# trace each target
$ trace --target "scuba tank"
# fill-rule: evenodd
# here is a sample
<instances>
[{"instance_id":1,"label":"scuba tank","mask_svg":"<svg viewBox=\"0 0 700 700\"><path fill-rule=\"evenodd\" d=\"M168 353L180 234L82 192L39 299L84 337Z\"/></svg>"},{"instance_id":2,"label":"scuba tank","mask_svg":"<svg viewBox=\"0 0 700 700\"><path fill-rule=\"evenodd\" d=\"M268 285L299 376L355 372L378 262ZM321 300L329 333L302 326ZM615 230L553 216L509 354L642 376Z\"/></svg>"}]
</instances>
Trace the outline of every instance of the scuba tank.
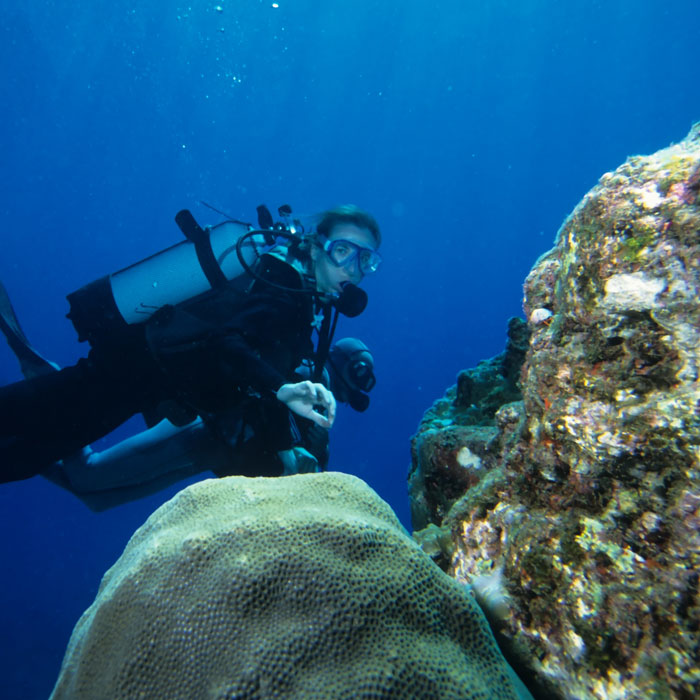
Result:
<instances>
[{"instance_id":1,"label":"scuba tank","mask_svg":"<svg viewBox=\"0 0 700 700\"><path fill-rule=\"evenodd\" d=\"M286 225L274 224L267 208L261 205L258 209L260 229L236 220L228 220L211 227L201 228L188 210L181 210L174 219L185 236L185 240L121 270L103 277L88 284L67 296L70 306L68 317L77 331L79 341L88 340L92 346L113 337L127 326L147 321L159 309L166 305L175 305L198 296L247 272L262 254L271 250L281 235L288 238L297 232L292 228L291 234ZM287 209L280 207L280 213L287 214Z\"/></svg>"}]
</instances>

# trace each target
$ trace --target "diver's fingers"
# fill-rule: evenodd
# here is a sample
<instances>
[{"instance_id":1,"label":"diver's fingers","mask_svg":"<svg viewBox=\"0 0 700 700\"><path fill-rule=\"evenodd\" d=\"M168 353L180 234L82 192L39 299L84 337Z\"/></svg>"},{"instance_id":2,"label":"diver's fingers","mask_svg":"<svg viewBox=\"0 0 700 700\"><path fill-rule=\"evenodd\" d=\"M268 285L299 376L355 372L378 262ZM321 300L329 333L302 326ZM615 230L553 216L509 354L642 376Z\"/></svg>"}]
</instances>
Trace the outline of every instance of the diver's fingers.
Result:
<instances>
[{"instance_id":1,"label":"diver's fingers","mask_svg":"<svg viewBox=\"0 0 700 700\"><path fill-rule=\"evenodd\" d=\"M306 416L314 422L321 427L328 429L332 426L333 422L326 417L316 411L312 411Z\"/></svg>"},{"instance_id":2,"label":"diver's fingers","mask_svg":"<svg viewBox=\"0 0 700 700\"><path fill-rule=\"evenodd\" d=\"M323 384L317 384L313 385L315 393L314 397L317 402L323 404L324 406L328 404L329 400L328 397L330 393Z\"/></svg>"},{"instance_id":3,"label":"diver's fingers","mask_svg":"<svg viewBox=\"0 0 700 700\"><path fill-rule=\"evenodd\" d=\"M336 401L333 394L329 391L327 391L329 400L327 407L327 416L329 423L329 427L333 425L335 419L336 413Z\"/></svg>"},{"instance_id":4,"label":"diver's fingers","mask_svg":"<svg viewBox=\"0 0 700 700\"><path fill-rule=\"evenodd\" d=\"M317 392L316 399L316 403L324 407L326 417L330 425L332 425L334 421L336 412L336 402L334 396L331 391L321 384L317 384L315 385Z\"/></svg>"}]
</instances>

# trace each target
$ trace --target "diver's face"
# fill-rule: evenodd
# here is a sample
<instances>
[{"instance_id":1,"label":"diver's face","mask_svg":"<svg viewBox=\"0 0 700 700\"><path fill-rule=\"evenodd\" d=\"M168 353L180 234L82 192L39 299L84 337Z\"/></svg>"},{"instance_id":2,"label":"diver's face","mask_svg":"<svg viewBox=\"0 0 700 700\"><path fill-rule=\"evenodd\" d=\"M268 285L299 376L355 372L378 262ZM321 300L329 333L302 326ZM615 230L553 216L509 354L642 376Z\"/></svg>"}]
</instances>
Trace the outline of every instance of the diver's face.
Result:
<instances>
[{"instance_id":1,"label":"diver's face","mask_svg":"<svg viewBox=\"0 0 700 700\"><path fill-rule=\"evenodd\" d=\"M356 285L360 284L364 276L360 268L360 263L358 255L350 255L348 263L339 265L318 245L313 245L311 251L311 255L313 263L313 270L317 286L317 290L325 294L338 295L342 290L341 285L346 282L350 282ZM376 249L376 241L369 230L350 223L341 223L332 228L327 241L346 241L362 248Z\"/></svg>"}]
</instances>

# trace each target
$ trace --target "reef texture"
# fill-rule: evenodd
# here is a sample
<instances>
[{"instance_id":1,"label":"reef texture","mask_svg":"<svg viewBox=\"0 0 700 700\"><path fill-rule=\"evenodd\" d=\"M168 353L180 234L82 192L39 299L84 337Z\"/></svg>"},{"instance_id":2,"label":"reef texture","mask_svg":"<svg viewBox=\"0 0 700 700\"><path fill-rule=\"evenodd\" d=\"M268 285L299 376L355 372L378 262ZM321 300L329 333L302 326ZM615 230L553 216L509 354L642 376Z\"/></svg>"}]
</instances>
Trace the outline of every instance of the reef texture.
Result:
<instances>
[{"instance_id":1,"label":"reef texture","mask_svg":"<svg viewBox=\"0 0 700 700\"><path fill-rule=\"evenodd\" d=\"M422 492L413 494L416 536L458 580L468 582L497 571L511 606L501 630L525 654L538 677L561 697L581 699L690 699L700 697L700 381L700 124L683 141L648 157L632 157L614 172L605 174L564 222L553 249L540 258L526 280L524 306L531 336L521 375L522 401L508 402L495 412L495 426L478 442L453 391L427 413L414 441L412 476L423 484Z\"/></svg>"},{"instance_id":2,"label":"reef texture","mask_svg":"<svg viewBox=\"0 0 700 700\"><path fill-rule=\"evenodd\" d=\"M82 616L73 632L52 698L56 699L177 698L263 699L274 698L397 698L512 699L518 697L510 673L481 611L464 586L443 573L405 532L389 507L363 481L349 475L328 473L276 478L232 477L193 484L156 511L133 536L120 559L105 575L94 603Z\"/></svg>"},{"instance_id":3,"label":"reef texture","mask_svg":"<svg viewBox=\"0 0 700 700\"><path fill-rule=\"evenodd\" d=\"M505 351L496 357L480 362L476 368L459 372L457 384L448 390L445 398L439 400L427 411L411 444L412 464L409 481L412 523L415 530L421 530L431 523L439 523L450 508L466 489L476 484L493 466L494 440L497 435L495 413L502 405L522 398L518 383L520 372L528 345L529 335L526 323L522 319L511 318L508 323L508 339Z\"/></svg>"}]
</instances>

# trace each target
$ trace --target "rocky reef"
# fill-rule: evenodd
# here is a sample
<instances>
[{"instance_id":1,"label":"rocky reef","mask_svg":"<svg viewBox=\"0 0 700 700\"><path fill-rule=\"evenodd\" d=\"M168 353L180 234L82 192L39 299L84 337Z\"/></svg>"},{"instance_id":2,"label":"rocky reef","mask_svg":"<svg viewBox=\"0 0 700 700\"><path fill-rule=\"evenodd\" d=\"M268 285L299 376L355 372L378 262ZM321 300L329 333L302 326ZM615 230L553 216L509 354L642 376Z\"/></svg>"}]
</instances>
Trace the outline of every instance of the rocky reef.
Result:
<instances>
[{"instance_id":1,"label":"rocky reef","mask_svg":"<svg viewBox=\"0 0 700 700\"><path fill-rule=\"evenodd\" d=\"M505 351L496 357L480 362L476 368L460 372L456 384L426 412L418 431L412 440L412 466L409 478L412 523L415 530L421 530L430 523L439 523L456 500L466 489L475 485L493 467L494 441L498 433L495 414L504 404L522 399L519 384L519 376L528 346L529 336L527 325L521 318L511 318L508 323L508 338Z\"/></svg>"},{"instance_id":2,"label":"rocky reef","mask_svg":"<svg viewBox=\"0 0 700 700\"><path fill-rule=\"evenodd\" d=\"M512 367L503 373L503 355L471 371L427 412L413 441L411 476L412 513L418 541L458 580L468 582L494 577L509 605L500 623L502 633L526 658L535 676L554 694L566 699L673 698L684 700L700 697L700 382L700 125L696 125L684 141L649 156L634 156L599 181L561 226L554 247L538 260L524 283L524 307L529 333L517 381ZM491 369L492 387L478 385Z\"/></svg>"}]
</instances>

